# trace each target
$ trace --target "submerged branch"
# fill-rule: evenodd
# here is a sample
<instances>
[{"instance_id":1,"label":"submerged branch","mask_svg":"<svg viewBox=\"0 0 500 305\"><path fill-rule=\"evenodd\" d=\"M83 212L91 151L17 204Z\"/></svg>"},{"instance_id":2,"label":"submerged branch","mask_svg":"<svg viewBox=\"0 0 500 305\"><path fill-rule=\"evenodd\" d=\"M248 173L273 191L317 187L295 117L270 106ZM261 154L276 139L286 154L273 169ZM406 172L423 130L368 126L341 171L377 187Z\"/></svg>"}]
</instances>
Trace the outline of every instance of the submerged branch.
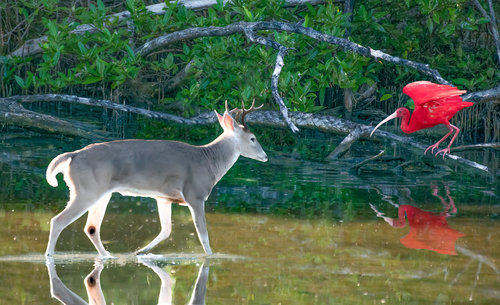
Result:
<instances>
[{"instance_id":1,"label":"submerged branch","mask_svg":"<svg viewBox=\"0 0 500 305\"><path fill-rule=\"evenodd\" d=\"M369 163L374 161L384 155L385 155L386 151L384 150L382 151L376 155L368 158L357 164L353 166L349 169L349 171L353 171L358 170L363 166Z\"/></svg>"}]
</instances>

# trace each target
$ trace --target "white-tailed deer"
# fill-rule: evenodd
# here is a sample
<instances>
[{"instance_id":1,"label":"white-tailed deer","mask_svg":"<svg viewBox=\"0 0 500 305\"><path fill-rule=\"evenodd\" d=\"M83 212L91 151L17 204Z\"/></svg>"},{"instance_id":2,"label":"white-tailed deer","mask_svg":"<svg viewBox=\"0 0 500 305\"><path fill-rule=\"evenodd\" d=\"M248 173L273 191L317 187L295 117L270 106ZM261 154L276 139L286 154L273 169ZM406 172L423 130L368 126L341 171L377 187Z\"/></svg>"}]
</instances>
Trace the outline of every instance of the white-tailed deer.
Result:
<instances>
[{"instance_id":1,"label":"white-tailed deer","mask_svg":"<svg viewBox=\"0 0 500 305\"><path fill-rule=\"evenodd\" d=\"M149 197L156 198L162 231L152 242L136 253L147 252L171 234L171 204L175 203L188 206L191 212L197 233L206 254L212 254L206 225L204 203L214 186L234 164L240 155L264 162L269 160L255 136L249 130L244 120L245 115L262 107L254 108L254 102L250 109L236 109L228 111L226 100L226 110L223 115L216 113L224 132L212 142L203 146L195 146L173 141L123 140L90 145L80 150L59 155L48 166L46 176L48 183L54 187L58 185L56 175L61 172L70 190L70 199L65 209L51 220L50 235L45 256L53 255L58 237L63 229L88 211L88 219L84 230L101 256L109 256L100 239L100 228L111 193L117 192L123 195ZM235 113L235 120L230 114Z\"/></svg>"}]
</instances>

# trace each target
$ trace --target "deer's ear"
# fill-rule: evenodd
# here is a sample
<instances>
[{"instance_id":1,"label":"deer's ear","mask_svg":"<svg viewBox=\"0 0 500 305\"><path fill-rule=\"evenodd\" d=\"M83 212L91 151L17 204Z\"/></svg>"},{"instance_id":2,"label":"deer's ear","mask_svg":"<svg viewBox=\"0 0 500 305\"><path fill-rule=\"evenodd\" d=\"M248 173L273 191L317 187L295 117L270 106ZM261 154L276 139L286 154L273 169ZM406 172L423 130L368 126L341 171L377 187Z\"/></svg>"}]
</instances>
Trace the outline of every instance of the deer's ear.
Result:
<instances>
[{"instance_id":1,"label":"deer's ear","mask_svg":"<svg viewBox=\"0 0 500 305\"><path fill-rule=\"evenodd\" d=\"M218 113L217 113L218 112L214 110L215 114L216 112L217 118L218 120L220 125L224 128L223 117L223 116Z\"/></svg>"},{"instance_id":2,"label":"deer's ear","mask_svg":"<svg viewBox=\"0 0 500 305\"><path fill-rule=\"evenodd\" d=\"M234 131L234 121L232 117L229 114L225 113L223 117L223 128L230 131Z\"/></svg>"}]
</instances>

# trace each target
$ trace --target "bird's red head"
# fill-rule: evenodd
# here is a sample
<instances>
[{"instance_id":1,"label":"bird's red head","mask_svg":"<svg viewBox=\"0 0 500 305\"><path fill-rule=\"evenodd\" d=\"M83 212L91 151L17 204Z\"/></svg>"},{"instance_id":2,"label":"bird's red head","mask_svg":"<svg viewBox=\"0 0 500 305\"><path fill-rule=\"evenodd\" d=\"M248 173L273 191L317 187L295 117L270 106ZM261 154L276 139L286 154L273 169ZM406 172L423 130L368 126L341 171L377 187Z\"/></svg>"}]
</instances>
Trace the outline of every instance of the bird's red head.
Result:
<instances>
[{"instance_id":1,"label":"bird's red head","mask_svg":"<svg viewBox=\"0 0 500 305\"><path fill-rule=\"evenodd\" d=\"M371 137L377 128L378 129L381 125L382 125L390 120L397 118L401 118L404 120L402 121L407 121L410 115L410 113L408 109L403 107L396 109L396 111L378 124L372 131L370 135Z\"/></svg>"}]
</instances>

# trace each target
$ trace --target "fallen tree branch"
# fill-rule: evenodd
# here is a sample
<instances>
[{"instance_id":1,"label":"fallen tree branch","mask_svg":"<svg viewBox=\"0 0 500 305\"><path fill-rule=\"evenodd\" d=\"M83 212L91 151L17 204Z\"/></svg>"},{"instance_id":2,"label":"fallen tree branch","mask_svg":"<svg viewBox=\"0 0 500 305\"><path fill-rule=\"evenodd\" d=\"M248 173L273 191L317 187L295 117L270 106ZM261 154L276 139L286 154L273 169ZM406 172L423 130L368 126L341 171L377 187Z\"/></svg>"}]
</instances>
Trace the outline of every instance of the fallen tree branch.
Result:
<instances>
[{"instance_id":1,"label":"fallen tree branch","mask_svg":"<svg viewBox=\"0 0 500 305\"><path fill-rule=\"evenodd\" d=\"M453 152L463 151L472 150L487 149L485 148L494 149L500 149L500 142L496 142L494 143L484 143L472 145L465 145L456 147L452 147L451 150Z\"/></svg>"},{"instance_id":2,"label":"fallen tree branch","mask_svg":"<svg viewBox=\"0 0 500 305\"><path fill-rule=\"evenodd\" d=\"M497 100L497 102L500 102L500 86L498 86L498 87L482 91L475 92L462 95L462 99L465 101L478 103L479 102L484 103L493 100Z\"/></svg>"},{"instance_id":3,"label":"fallen tree branch","mask_svg":"<svg viewBox=\"0 0 500 305\"><path fill-rule=\"evenodd\" d=\"M0 99L0 124L9 124L22 127L27 129L44 130L49 132L81 137L89 139L94 139L105 140L110 138L106 133L98 130L94 126L77 121L72 121L62 120L49 115L46 115L27 110L21 105L14 101Z\"/></svg>"},{"instance_id":4,"label":"fallen tree branch","mask_svg":"<svg viewBox=\"0 0 500 305\"><path fill-rule=\"evenodd\" d=\"M350 168L349 167L349 171L356 171L360 168L368 163L372 162L384 155L386 153L385 149L378 154L374 156L370 157L355 165Z\"/></svg>"},{"instance_id":5,"label":"fallen tree branch","mask_svg":"<svg viewBox=\"0 0 500 305\"><path fill-rule=\"evenodd\" d=\"M45 94L47 95L16 96L0 99L0 106L10 103L21 102L50 101L62 101L82 104L92 106L105 107L120 111L135 113L149 117L185 125L206 125L216 123L216 118L214 114L210 112L204 113L189 119L165 113L152 111L131 106L118 104L109 101L56 94ZM358 125L367 126L332 116L298 112L292 112L289 117L293 124L301 128L306 128L318 130L334 134L343 135L347 135L353 131ZM275 111L257 111L249 114L245 119L247 123L265 126L281 127L286 128L286 123L280 117L279 112ZM408 137L403 137L384 131L376 130L373 136L385 138L391 141L414 147L420 150L426 150L427 146ZM475 162L460 157L455 155L447 154L446 157L479 170L488 172L488 168ZM0 113L0 124L3 115L9 115ZM369 132L374 128L369 126ZM21 105L17 105L26 111ZM52 129L48 125L47 130Z\"/></svg>"}]
</instances>

